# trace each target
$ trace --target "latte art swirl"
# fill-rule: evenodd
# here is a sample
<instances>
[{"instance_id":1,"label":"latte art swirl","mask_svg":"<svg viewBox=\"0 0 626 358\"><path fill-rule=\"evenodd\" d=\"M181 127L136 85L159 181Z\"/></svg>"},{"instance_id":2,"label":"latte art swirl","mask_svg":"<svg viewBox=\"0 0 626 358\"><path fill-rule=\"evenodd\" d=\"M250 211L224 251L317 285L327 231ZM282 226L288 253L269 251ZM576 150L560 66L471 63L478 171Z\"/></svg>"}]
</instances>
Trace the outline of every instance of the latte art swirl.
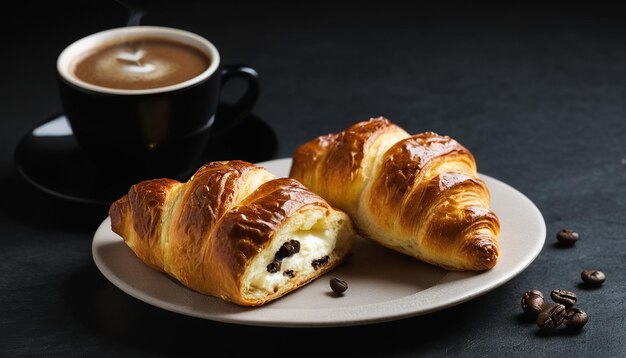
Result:
<instances>
[{"instance_id":1,"label":"latte art swirl","mask_svg":"<svg viewBox=\"0 0 626 358\"><path fill-rule=\"evenodd\" d=\"M125 51L121 51L117 54L116 58L119 63L114 70L119 71L123 73L142 74L147 74L151 72L155 72L158 70L162 70L168 65L159 63L155 64L151 63L146 63L144 59L145 54L146 54L144 50L140 50L132 53Z\"/></svg>"},{"instance_id":2,"label":"latte art swirl","mask_svg":"<svg viewBox=\"0 0 626 358\"><path fill-rule=\"evenodd\" d=\"M151 72L155 72L157 70L157 66L154 65L150 63L146 63L148 64L133 64L123 65L122 67L122 71L125 72L137 74L147 74Z\"/></svg>"},{"instance_id":3,"label":"latte art swirl","mask_svg":"<svg viewBox=\"0 0 626 358\"><path fill-rule=\"evenodd\" d=\"M186 81L200 74L209 67L210 61L206 55L193 47L163 39L144 39L140 41L122 43L96 49L86 54L77 60L73 71L76 77L86 82L103 87L127 89L143 89L163 87Z\"/></svg>"}]
</instances>

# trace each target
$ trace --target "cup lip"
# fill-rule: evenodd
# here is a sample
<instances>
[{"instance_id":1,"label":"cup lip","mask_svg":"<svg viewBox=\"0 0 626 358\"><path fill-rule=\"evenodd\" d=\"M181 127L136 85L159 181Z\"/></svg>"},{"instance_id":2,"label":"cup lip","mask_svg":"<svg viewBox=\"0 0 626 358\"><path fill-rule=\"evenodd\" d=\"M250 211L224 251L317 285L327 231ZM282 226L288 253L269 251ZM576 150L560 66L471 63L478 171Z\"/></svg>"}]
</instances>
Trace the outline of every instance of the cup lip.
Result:
<instances>
[{"instance_id":1,"label":"cup lip","mask_svg":"<svg viewBox=\"0 0 626 358\"><path fill-rule=\"evenodd\" d=\"M115 28L94 33L77 40L64 48L57 59L57 73L66 81L78 87L101 93L127 95L140 95L169 92L189 87L199 83L210 77L218 69L220 62L220 56L216 47L204 37L189 31L175 28L160 26L145 26L141 25ZM163 37L167 39L176 40L195 47L209 55L211 59L211 63L207 69L197 76L185 81L172 85L154 88L142 89L118 89L91 84L79 79L70 73L70 66L73 59L84 52L104 44L112 42L116 39L129 40L146 36Z\"/></svg>"}]
</instances>

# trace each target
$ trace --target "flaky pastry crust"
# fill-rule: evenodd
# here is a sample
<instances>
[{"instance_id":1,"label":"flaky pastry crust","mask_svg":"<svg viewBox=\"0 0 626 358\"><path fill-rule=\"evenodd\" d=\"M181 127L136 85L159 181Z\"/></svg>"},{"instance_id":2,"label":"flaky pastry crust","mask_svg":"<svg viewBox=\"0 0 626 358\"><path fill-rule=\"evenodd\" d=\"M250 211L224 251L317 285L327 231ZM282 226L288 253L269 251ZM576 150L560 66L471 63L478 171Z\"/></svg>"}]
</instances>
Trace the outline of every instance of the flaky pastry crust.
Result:
<instances>
[{"instance_id":1,"label":"flaky pastry crust","mask_svg":"<svg viewBox=\"0 0 626 358\"><path fill-rule=\"evenodd\" d=\"M341 132L318 137L298 147L294 154L290 175L324 198L332 205L347 212L353 220L360 234L389 248L450 270L485 270L495 267L499 254L498 239L500 224L497 215L489 209L490 193L484 182L478 177L475 159L469 150L450 137L430 132L411 135L385 118L379 117L357 123Z\"/></svg>"},{"instance_id":2,"label":"flaky pastry crust","mask_svg":"<svg viewBox=\"0 0 626 358\"><path fill-rule=\"evenodd\" d=\"M294 179L288 178L277 178L264 168L242 161L209 162L197 170L190 180L184 183L169 179L149 180L133 185L127 194L112 204L109 211L113 231L121 236L138 258L155 269L165 272L193 290L246 306L259 306L282 296L302 286L335 267L350 255L355 232L348 216L343 212L333 209L326 201ZM291 252L289 256L310 255L306 249L307 242L325 248L327 257L301 257L310 265L315 260L324 259L322 263L284 271L266 272L283 244L297 237L303 237L310 241L302 241L303 249L296 253Z\"/></svg>"}]
</instances>

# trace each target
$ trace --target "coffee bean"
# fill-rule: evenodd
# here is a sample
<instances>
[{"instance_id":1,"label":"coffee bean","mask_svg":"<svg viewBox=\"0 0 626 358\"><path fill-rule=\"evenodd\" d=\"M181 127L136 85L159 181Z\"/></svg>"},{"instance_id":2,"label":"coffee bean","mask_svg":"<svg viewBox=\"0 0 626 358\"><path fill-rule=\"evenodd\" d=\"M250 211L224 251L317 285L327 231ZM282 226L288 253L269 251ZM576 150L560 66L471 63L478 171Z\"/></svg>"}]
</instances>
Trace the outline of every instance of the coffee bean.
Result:
<instances>
[{"instance_id":1,"label":"coffee bean","mask_svg":"<svg viewBox=\"0 0 626 358\"><path fill-rule=\"evenodd\" d=\"M551 293L551 297L554 302L562 304L567 308L569 308L575 305L577 300L577 298L576 294L570 291L564 290L553 290Z\"/></svg>"},{"instance_id":2,"label":"coffee bean","mask_svg":"<svg viewBox=\"0 0 626 358\"><path fill-rule=\"evenodd\" d=\"M558 303L549 306L540 312L537 318L536 323L541 329L548 329L555 328L559 326L563 323L564 317L563 315L566 309L564 305Z\"/></svg>"},{"instance_id":3,"label":"coffee bean","mask_svg":"<svg viewBox=\"0 0 626 358\"><path fill-rule=\"evenodd\" d=\"M579 234L576 232L572 230L568 229L563 229L557 233L556 237L560 244L568 246L571 246L575 244L575 242L579 240Z\"/></svg>"},{"instance_id":4,"label":"coffee bean","mask_svg":"<svg viewBox=\"0 0 626 358\"><path fill-rule=\"evenodd\" d=\"M543 309L544 305L544 297L542 293L538 290L531 290L525 292L522 298L521 302L521 306L524 312L527 314L534 316L538 315Z\"/></svg>"},{"instance_id":5,"label":"coffee bean","mask_svg":"<svg viewBox=\"0 0 626 358\"><path fill-rule=\"evenodd\" d=\"M564 324L569 327L576 328L580 328L584 326L588 321L588 317L586 313L580 309L575 307L573 307L566 310L564 314Z\"/></svg>"},{"instance_id":6,"label":"coffee bean","mask_svg":"<svg viewBox=\"0 0 626 358\"><path fill-rule=\"evenodd\" d=\"M347 290L348 287L347 282L338 278L332 278L330 281L330 286L333 291L337 294L341 294Z\"/></svg>"},{"instance_id":7,"label":"coffee bean","mask_svg":"<svg viewBox=\"0 0 626 358\"><path fill-rule=\"evenodd\" d=\"M605 282L606 277L604 273L600 271L596 270L584 270L581 274L581 279L586 283L592 285L600 285Z\"/></svg>"}]
</instances>

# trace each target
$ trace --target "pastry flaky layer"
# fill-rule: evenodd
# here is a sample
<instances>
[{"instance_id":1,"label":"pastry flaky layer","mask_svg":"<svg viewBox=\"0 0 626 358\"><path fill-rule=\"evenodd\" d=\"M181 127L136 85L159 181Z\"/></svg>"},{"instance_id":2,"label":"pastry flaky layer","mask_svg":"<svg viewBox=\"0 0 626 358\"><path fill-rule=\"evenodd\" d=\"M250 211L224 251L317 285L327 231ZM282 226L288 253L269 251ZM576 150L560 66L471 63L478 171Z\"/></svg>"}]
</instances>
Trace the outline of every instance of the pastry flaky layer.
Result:
<instances>
[{"instance_id":1,"label":"pastry flaky layer","mask_svg":"<svg viewBox=\"0 0 626 358\"><path fill-rule=\"evenodd\" d=\"M475 159L468 149L449 137L429 132L411 135L385 118L379 117L356 123L342 132L318 137L298 147L293 158L290 175L324 198L332 205L347 212L353 220L360 234L395 250L450 270L485 270L495 267L499 256L498 239L500 227L498 217L489 208L490 195L487 186L477 175Z\"/></svg>"},{"instance_id":2,"label":"pastry flaky layer","mask_svg":"<svg viewBox=\"0 0 626 358\"><path fill-rule=\"evenodd\" d=\"M141 182L132 186L127 194L112 204L109 211L113 231L122 237L138 258L155 269L165 272L193 290L246 306L258 306L278 298L306 284L337 266L351 254L355 231L347 214L331 207L326 201L294 179L276 177L264 168L242 161L219 161L205 164L185 183L169 179L158 179Z\"/></svg>"}]
</instances>

